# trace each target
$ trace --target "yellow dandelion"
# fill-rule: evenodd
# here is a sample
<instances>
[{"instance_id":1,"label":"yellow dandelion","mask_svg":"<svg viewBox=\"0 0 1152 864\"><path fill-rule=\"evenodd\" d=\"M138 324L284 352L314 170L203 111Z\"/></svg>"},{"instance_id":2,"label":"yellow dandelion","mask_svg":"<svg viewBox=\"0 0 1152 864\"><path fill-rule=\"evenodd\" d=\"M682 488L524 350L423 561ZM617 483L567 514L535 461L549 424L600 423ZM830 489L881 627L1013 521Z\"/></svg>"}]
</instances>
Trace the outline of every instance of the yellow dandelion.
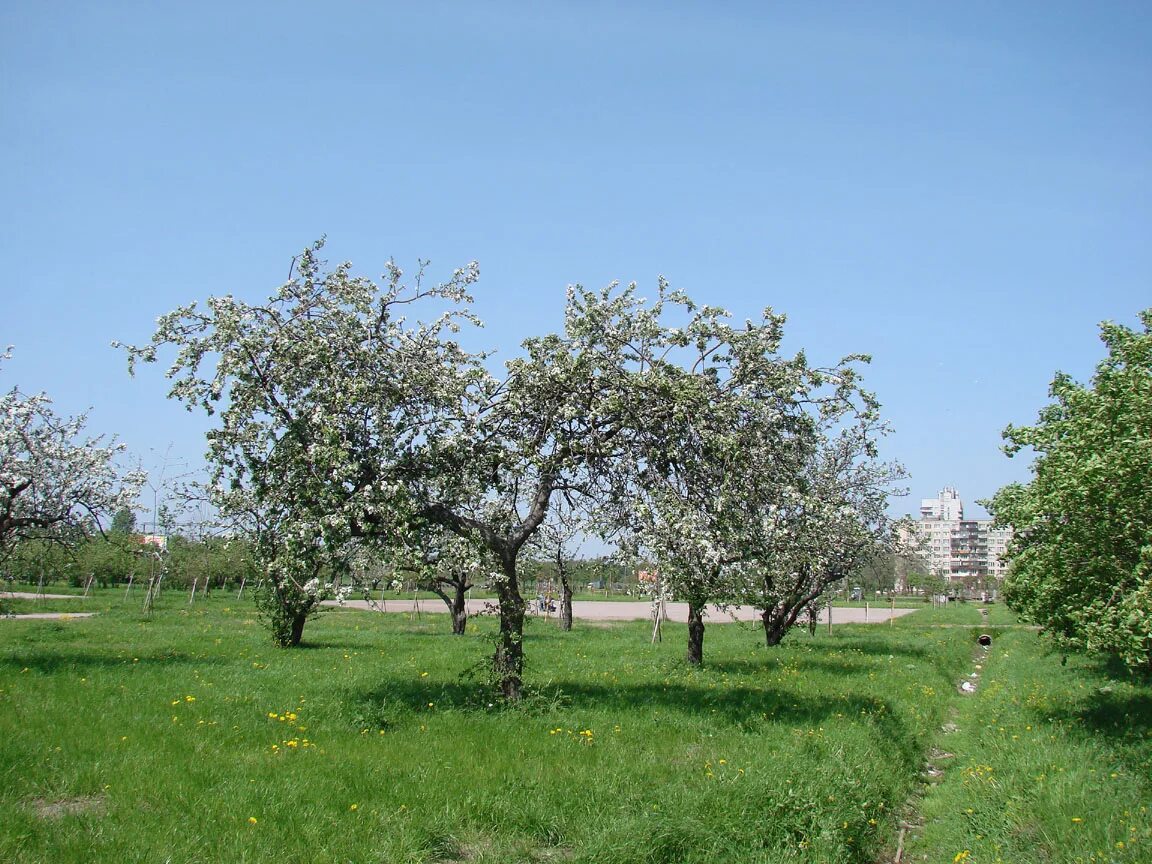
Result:
<instances>
[{"instance_id":1,"label":"yellow dandelion","mask_svg":"<svg viewBox=\"0 0 1152 864\"><path fill-rule=\"evenodd\" d=\"M252 816L250 816L247 821L251 824L255 825L258 821L256 817Z\"/></svg>"}]
</instances>

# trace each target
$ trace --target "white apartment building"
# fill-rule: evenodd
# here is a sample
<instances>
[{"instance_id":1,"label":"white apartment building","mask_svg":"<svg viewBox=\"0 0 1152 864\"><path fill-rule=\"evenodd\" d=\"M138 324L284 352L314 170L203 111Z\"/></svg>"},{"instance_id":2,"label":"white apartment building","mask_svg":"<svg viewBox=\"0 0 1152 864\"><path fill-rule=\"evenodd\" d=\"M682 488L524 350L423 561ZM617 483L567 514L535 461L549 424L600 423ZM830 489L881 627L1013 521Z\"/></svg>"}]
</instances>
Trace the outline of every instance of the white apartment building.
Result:
<instances>
[{"instance_id":1,"label":"white apartment building","mask_svg":"<svg viewBox=\"0 0 1152 864\"><path fill-rule=\"evenodd\" d=\"M936 499L922 499L919 520L913 523L915 534L920 543L921 551L932 574L962 585L974 592L995 593L1006 570L1005 553L1012 534L1012 528L995 526L992 520L968 520L964 518L963 503L955 487L945 487Z\"/></svg>"}]
</instances>

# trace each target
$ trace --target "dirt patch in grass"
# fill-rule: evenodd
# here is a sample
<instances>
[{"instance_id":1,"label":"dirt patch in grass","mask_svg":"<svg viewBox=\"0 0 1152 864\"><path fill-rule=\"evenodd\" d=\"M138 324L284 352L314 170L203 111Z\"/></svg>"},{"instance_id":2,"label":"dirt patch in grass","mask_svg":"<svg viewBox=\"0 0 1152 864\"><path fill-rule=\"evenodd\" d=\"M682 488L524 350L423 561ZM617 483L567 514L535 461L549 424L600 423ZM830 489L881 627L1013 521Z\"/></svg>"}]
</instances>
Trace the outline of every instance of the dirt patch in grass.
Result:
<instances>
[{"instance_id":1,"label":"dirt patch in grass","mask_svg":"<svg viewBox=\"0 0 1152 864\"><path fill-rule=\"evenodd\" d=\"M105 799L101 796L81 796L51 800L39 798L33 800L31 804L38 817L42 819L53 820L72 815L79 815L87 813L101 814L105 807Z\"/></svg>"}]
</instances>

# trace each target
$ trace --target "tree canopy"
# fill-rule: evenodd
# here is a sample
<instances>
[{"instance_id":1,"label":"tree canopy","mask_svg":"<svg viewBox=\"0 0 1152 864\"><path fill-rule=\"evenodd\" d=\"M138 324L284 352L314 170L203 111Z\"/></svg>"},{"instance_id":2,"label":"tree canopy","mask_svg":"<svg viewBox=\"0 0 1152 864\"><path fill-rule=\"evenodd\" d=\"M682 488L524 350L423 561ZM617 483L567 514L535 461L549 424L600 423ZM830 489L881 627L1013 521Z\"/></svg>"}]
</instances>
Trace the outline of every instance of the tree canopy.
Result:
<instances>
[{"instance_id":1,"label":"tree canopy","mask_svg":"<svg viewBox=\"0 0 1152 864\"><path fill-rule=\"evenodd\" d=\"M45 394L26 395L16 387L0 396L0 559L9 554L15 544L28 539L68 544L101 529L102 520L110 519L114 513L133 504L145 477L138 471L122 472L115 461L123 446L101 437L83 437L87 417L63 418L53 412L51 399ZM0 362L10 358L9 352L0 356Z\"/></svg>"},{"instance_id":2,"label":"tree canopy","mask_svg":"<svg viewBox=\"0 0 1152 864\"><path fill-rule=\"evenodd\" d=\"M1009 457L1029 448L1035 455L1030 483L1004 486L988 505L997 520L1015 527L1004 591L1007 603L1067 644L1122 656L1130 665L1152 671L1152 373L1152 311L1141 312L1142 331L1114 323L1101 324L1101 338L1109 353L1086 386L1059 372L1049 388L1054 402L1044 408L1033 426L1009 426L1004 433Z\"/></svg>"},{"instance_id":3,"label":"tree canopy","mask_svg":"<svg viewBox=\"0 0 1152 864\"><path fill-rule=\"evenodd\" d=\"M831 424L848 416L872 416L874 405L859 389L852 357L825 371L810 367L802 354L787 358L779 353L783 318L767 309L761 319L734 327L723 310L699 305L661 280L655 300L639 297L635 286L569 287L562 331L528 338L499 375L490 370L486 355L465 351L454 334L473 322L468 291L479 275L473 263L440 285L425 285L422 270L409 283L391 262L381 285L353 275L347 263L328 269L317 244L296 258L295 274L265 303L249 304L227 295L163 315L149 345L128 348L130 361L156 361L161 351L175 349L170 396L221 418L209 435L213 500L225 515L244 514L257 529L259 558L296 633L310 608L299 593L324 564L337 568L353 547L401 564L445 546L444 531L465 544L451 554L489 578L498 596L500 634L493 662L501 691L512 700L520 694L525 606L517 567L558 495L589 502L648 543L689 587L698 570L751 555L743 529L760 507L813 486L801 470Z\"/></svg>"}]
</instances>

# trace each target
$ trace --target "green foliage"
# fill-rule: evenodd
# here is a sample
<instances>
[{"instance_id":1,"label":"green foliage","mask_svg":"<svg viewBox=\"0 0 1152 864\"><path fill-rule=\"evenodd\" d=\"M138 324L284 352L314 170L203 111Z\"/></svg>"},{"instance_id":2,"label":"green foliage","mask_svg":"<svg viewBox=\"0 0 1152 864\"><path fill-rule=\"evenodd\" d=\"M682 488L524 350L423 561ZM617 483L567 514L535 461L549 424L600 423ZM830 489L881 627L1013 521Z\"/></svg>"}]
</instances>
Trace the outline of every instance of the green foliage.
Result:
<instances>
[{"instance_id":1,"label":"green foliage","mask_svg":"<svg viewBox=\"0 0 1152 864\"><path fill-rule=\"evenodd\" d=\"M1032 482L1003 487L989 504L997 520L1016 527L1004 597L1028 619L1041 624L1066 644L1121 656L1131 666L1152 673L1152 373L1152 311L1141 312L1143 332L1112 323L1101 324L1101 335L1109 356L1098 365L1090 386L1081 385L1063 373L1056 375L1050 390L1054 403L1044 408L1034 426L1006 428L1009 456L1027 447L1036 453Z\"/></svg>"},{"instance_id":2,"label":"green foliage","mask_svg":"<svg viewBox=\"0 0 1152 864\"><path fill-rule=\"evenodd\" d=\"M136 528L136 518L134 513L129 507L122 507L116 511L112 519L110 529L110 533L120 535L127 535L133 533Z\"/></svg>"},{"instance_id":3,"label":"green foliage","mask_svg":"<svg viewBox=\"0 0 1152 864\"><path fill-rule=\"evenodd\" d=\"M291 581L270 582L259 583L254 590L255 603L261 619L266 623L273 641L278 647L291 647L300 644L303 622L319 608L317 596Z\"/></svg>"},{"instance_id":4,"label":"green foliage","mask_svg":"<svg viewBox=\"0 0 1152 864\"><path fill-rule=\"evenodd\" d=\"M34 585L42 578L46 583L54 581L69 570L71 562L65 549L55 544L39 540L24 540L13 547L2 564L6 578Z\"/></svg>"},{"instance_id":5,"label":"green foliage","mask_svg":"<svg viewBox=\"0 0 1152 864\"><path fill-rule=\"evenodd\" d=\"M144 547L129 535L113 533L107 539L95 538L76 549L76 569L85 582L90 575L100 587L109 586L132 579L139 580L149 572L148 557L151 547Z\"/></svg>"}]
</instances>

